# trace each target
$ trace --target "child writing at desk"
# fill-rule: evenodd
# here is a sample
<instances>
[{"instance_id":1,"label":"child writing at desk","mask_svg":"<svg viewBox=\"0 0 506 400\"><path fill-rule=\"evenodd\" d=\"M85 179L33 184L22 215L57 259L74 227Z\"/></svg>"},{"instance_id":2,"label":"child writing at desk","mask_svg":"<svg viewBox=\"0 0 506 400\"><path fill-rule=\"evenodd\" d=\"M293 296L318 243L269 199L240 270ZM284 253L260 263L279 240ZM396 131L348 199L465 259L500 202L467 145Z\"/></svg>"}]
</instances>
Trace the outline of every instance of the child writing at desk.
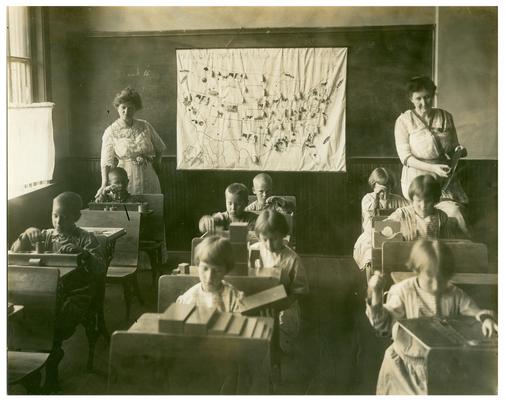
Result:
<instances>
[{"instance_id":1,"label":"child writing at desk","mask_svg":"<svg viewBox=\"0 0 506 400\"><path fill-rule=\"evenodd\" d=\"M396 320L435 316L446 317L461 315L474 317L482 323L483 336L490 337L497 332L497 324L493 311L481 310L473 300L463 291L449 282L455 270L454 262L450 249L442 241L420 240L413 246L408 264L409 269L415 272L416 276L393 285L388 292L386 303L383 305L383 276L377 270L369 281L366 313L373 328L383 334L391 334L395 341L386 351L379 374L377 386L377 394L427 394L427 365L421 363L419 355L411 348L402 348L395 340L397 331Z\"/></svg>"},{"instance_id":2,"label":"child writing at desk","mask_svg":"<svg viewBox=\"0 0 506 400\"><path fill-rule=\"evenodd\" d=\"M272 209L262 211L255 224L255 231L260 241L250 246L250 251L258 250L260 254L260 267L276 269L280 275L280 283L283 284L291 302L287 309L280 312L280 345L282 350L287 353L291 352L293 349L294 342L298 335L300 329L301 317L301 312L298 300L301 296L308 293L308 284L304 268L301 260L297 253L290 248L285 244L284 239L288 233L289 229L286 219L282 214Z\"/></svg>"},{"instance_id":3,"label":"child writing at desk","mask_svg":"<svg viewBox=\"0 0 506 400\"><path fill-rule=\"evenodd\" d=\"M110 183L110 185L106 186L99 196L96 199L97 202L128 202L132 197L127 190L128 185L129 181L127 172L123 168L119 167L116 167L109 170L108 175L108 180Z\"/></svg>"},{"instance_id":4,"label":"child writing at desk","mask_svg":"<svg viewBox=\"0 0 506 400\"><path fill-rule=\"evenodd\" d=\"M234 268L234 262L232 245L229 240L216 236L208 236L195 248L195 261L198 265L198 269L200 282L189 289L182 295L177 298L177 303L208 307L216 307L219 311L226 312L236 312L240 311L240 301L244 296L243 292L237 290L229 283L223 280L224 276Z\"/></svg>"},{"instance_id":5,"label":"child writing at desk","mask_svg":"<svg viewBox=\"0 0 506 400\"><path fill-rule=\"evenodd\" d=\"M57 376L57 365L63 357L62 342L72 336L77 326L86 319L95 290L97 282L105 276L105 267L101 246L94 235L74 225L81 216L82 200L78 194L71 192L63 192L53 199L52 218L53 229L47 229L41 230L32 226L23 232L13 244L11 250L15 252L31 251L35 248L39 251L66 254L81 254L83 262L75 269L61 278L59 282L57 313L55 323L55 330L53 351L48 360L48 377L49 384L56 384Z\"/></svg>"},{"instance_id":6,"label":"child writing at desk","mask_svg":"<svg viewBox=\"0 0 506 400\"><path fill-rule=\"evenodd\" d=\"M406 200L402 196L391 193L394 182L391 172L388 169L380 167L373 170L369 177L368 181L369 185L373 191L364 195L361 202L362 218L362 225L363 231L355 243L353 254L354 259L361 270L370 268L372 258L371 251L372 245L371 241L372 231L372 221L373 217L379 215L379 210L386 209L396 209L408 205Z\"/></svg>"},{"instance_id":7,"label":"child writing at desk","mask_svg":"<svg viewBox=\"0 0 506 400\"><path fill-rule=\"evenodd\" d=\"M291 202L279 196L272 196L272 185L273 187L272 179L267 173L259 173L253 179L253 192L256 196L256 200L246 207L246 211L256 212L260 212L266 209L272 208L279 212L286 213L291 213L295 211L295 205Z\"/></svg>"},{"instance_id":8,"label":"child writing at desk","mask_svg":"<svg viewBox=\"0 0 506 400\"><path fill-rule=\"evenodd\" d=\"M227 231L231 222L248 222L248 230L252 231L254 228L257 214L245 210L248 200L248 191L245 185L238 183L233 183L225 189L225 194L226 212L219 212L212 215L206 215L201 218L199 222L199 228L202 233L208 232L214 234L216 227L221 227Z\"/></svg>"}]
</instances>

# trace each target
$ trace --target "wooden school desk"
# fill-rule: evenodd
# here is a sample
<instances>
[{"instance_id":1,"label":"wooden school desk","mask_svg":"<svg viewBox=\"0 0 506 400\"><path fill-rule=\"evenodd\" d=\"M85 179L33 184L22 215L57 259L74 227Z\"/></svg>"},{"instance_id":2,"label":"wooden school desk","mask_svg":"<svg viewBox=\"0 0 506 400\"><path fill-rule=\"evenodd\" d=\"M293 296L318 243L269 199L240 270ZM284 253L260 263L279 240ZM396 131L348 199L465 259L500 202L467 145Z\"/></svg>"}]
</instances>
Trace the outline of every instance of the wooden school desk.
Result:
<instances>
[{"instance_id":1,"label":"wooden school desk","mask_svg":"<svg viewBox=\"0 0 506 400\"><path fill-rule=\"evenodd\" d=\"M21 384L27 389L28 393L36 392L40 386L41 370L45 364L53 345L59 273L58 269L51 267L44 268L29 266L7 266L8 292L8 298L10 302L23 306L22 310L17 306L18 313L9 317L7 328L7 343L8 347L7 364L8 385Z\"/></svg>"},{"instance_id":2,"label":"wooden school desk","mask_svg":"<svg viewBox=\"0 0 506 400\"><path fill-rule=\"evenodd\" d=\"M158 327L159 314L149 313L142 315L131 327L128 331L116 331L112 336L109 367L108 394L187 394L191 393L210 394L219 394L223 382L205 381L206 374L231 365L235 366L237 380L229 388L228 394L269 394L270 348L274 322L272 318L254 317L256 321L260 321L269 327L265 337L257 338L248 336L246 327L237 335L224 334L218 335L210 333L200 335L160 333ZM205 388L196 383L195 378L205 384ZM196 368L199 372L198 376L191 377ZM206 392L212 387L216 393Z\"/></svg>"},{"instance_id":3,"label":"wooden school desk","mask_svg":"<svg viewBox=\"0 0 506 400\"><path fill-rule=\"evenodd\" d=\"M498 286L498 275L490 273L455 273L449 281L455 285L469 285ZM410 278L416 275L414 272L404 271L395 271L391 273L391 277L394 283L400 282L408 278Z\"/></svg>"},{"instance_id":4,"label":"wooden school desk","mask_svg":"<svg viewBox=\"0 0 506 400\"><path fill-rule=\"evenodd\" d=\"M436 394L441 395L455 395L496 394L498 378L497 371L498 344L497 337L489 339L483 336L481 329L481 323L474 318L461 316L447 319L437 317L400 320L395 341L400 348L409 349L416 352L427 366L427 379L428 395Z\"/></svg>"}]
</instances>

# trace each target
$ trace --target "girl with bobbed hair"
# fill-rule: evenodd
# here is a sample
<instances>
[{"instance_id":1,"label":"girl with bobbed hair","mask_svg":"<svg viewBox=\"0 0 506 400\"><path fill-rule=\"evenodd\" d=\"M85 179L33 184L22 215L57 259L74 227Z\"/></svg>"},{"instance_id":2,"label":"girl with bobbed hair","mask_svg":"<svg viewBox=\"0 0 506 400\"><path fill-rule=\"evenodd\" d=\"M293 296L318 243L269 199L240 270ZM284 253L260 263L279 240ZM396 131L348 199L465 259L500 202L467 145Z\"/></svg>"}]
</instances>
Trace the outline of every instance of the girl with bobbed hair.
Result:
<instances>
[{"instance_id":1,"label":"girl with bobbed hair","mask_svg":"<svg viewBox=\"0 0 506 400\"><path fill-rule=\"evenodd\" d=\"M421 346L403 344L398 335L397 320L438 316L443 318L454 317L459 315L473 317L482 323L482 332L485 337L490 337L496 334L498 327L494 311L480 309L476 303L462 290L449 282L456 268L451 251L447 245L438 240L420 240L413 245L407 266L417 275L390 286L385 304L383 304L383 295L384 277L377 270L368 282L368 296L366 306L366 313L373 328L383 335L392 334L393 344L386 350L378 378L376 394L412 395L416 394L427 395L427 367L423 354L426 350L420 352Z\"/></svg>"},{"instance_id":2,"label":"girl with bobbed hair","mask_svg":"<svg viewBox=\"0 0 506 400\"><path fill-rule=\"evenodd\" d=\"M124 168L127 173L129 181L127 191L132 194L161 193L160 183L157 175L160 167L161 154L165 150L166 146L151 124L144 120L134 118L135 113L142 108L142 101L138 92L128 86L117 94L113 100L113 104L117 111L119 116L105 131L102 138L101 159L101 187L97 190L96 198L100 197L108 184L108 171L114 167L115 160L118 160L118 167Z\"/></svg>"},{"instance_id":3,"label":"girl with bobbed hair","mask_svg":"<svg viewBox=\"0 0 506 400\"><path fill-rule=\"evenodd\" d=\"M270 269L279 274L281 284L283 284L288 295L288 301L285 309L280 311L279 319L280 325L280 348L287 353L293 352L296 346L302 320L302 315L299 300L309 292L309 288L305 270L300 256L292 249L287 246L284 239L290 230L284 215L273 209L266 209L260 213L255 225L255 231L259 239L257 243L250 245L250 251L258 251L260 257L257 261L261 268Z\"/></svg>"},{"instance_id":4,"label":"girl with bobbed hair","mask_svg":"<svg viewBox=\"0 0 506 400\"><path fill-rule=\"evenodd\" d=\"M430 77L418 76L410 79L407 83L406 87L408 99L414 107L402 113L397 119L395 125L395 140L397 152L403 167L401 179L402 192L405 198L409 198L408 191L410 184L417 176L429 174L436 178L441 185L449 177L451 157L458 151L462 156L466 156L467 152L464 147L460 145L452 115L443 109L433 108L436 86ZM468 229L462 212L469 201L458 179L454 176L448 186L442 192L441 198L436 206L458 222L461 230L467 234Z\"/></svg>"},{"instance_id":5,"label":"girl with bobbed hair","mask_svg":"<svg viewBox=\"0 0 506 400\"><path fill-rule=\"evenodd\" d=\"M455 238L463 236L456 222L453 218L449 218L447 214L436 207L441 195L441 187L437 180L431 175L419 175L411 182L408 193L411 204L407 206L399 208L390 215L387 220L400 221L400 230L404 240L410 241L422 238L429 238L433 239L442 238Z\"/></svg>"},{"instance_id":6,"label":"girl with bobbed hair","mask_svg":"<svg viewBox=\"0 0 506 400\"><path fill-rule=\"evenodd\" d=\"M371 252L372 244L371 240L372 232L372 218L377 215L381 209L396 209L410 204L402 196L392 193L392 190L395 185L393 174L387 168L379 167L373 170L368 179L368 183L372 190L370 193L366 193L362 199L361 205L362 215L362 227L363 231L357 240L354 247L353 254L354 259L361 270L367 269L371 263Z\"/></svg>"}]
</instances>

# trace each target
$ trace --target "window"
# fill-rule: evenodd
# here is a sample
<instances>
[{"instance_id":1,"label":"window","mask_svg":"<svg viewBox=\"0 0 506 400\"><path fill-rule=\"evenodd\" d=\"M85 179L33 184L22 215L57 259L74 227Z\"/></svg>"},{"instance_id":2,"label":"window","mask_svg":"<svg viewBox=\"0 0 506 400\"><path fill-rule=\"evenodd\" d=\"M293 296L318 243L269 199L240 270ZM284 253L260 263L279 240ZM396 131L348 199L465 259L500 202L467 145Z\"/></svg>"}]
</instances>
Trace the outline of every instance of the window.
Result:
<instances>
[{"instance_id":1,"label":"window","mask_svg":"<svg viewBox=\"0 0 506 400\"><path fill-rule=\"evenodd\" d=\"M45 27L44 10L40 7L8 7L7 20L8 26L7 44L8 104L8 198L12 198L25 193L51 181L54 167L54 151L52 117L52 111L54 104L47 102L45 59Z\"/></svg>"}]
</instances>

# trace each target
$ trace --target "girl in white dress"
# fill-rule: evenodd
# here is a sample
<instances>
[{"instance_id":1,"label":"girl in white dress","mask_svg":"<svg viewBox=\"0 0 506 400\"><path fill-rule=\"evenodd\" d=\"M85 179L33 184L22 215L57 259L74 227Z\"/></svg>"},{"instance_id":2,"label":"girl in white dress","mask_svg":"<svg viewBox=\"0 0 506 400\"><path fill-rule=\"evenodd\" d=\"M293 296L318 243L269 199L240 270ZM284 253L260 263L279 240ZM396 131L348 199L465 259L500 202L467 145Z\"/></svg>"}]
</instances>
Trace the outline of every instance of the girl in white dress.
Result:
<instances>
[{"instance_id":1,"label":"girl in white dress","mask_svg":"<svg viewBox=\"0 0 506 400\"><path fill-rule=\"evenodd\" d=\"M379 374L377 386L377 394L393 394L397 395L418 394L427 394L427 366L424 358L419 355L416 346L402 346L400 341L396 342L397 330L396 320L437 316L445 318L460 315L474 317L482 323L483 336L490 337L497 332L497 322L493 311L481 309L463 290L448 282L456 269L450 249L442 241L420 240L413 246L408 266L417 275L393 285L389 290L386 302L383 305L383 276L377 270L369 281L366 313L373 328L383 334L391 334L394 342L386 351Z\"/></svg>"}]
</instances>

